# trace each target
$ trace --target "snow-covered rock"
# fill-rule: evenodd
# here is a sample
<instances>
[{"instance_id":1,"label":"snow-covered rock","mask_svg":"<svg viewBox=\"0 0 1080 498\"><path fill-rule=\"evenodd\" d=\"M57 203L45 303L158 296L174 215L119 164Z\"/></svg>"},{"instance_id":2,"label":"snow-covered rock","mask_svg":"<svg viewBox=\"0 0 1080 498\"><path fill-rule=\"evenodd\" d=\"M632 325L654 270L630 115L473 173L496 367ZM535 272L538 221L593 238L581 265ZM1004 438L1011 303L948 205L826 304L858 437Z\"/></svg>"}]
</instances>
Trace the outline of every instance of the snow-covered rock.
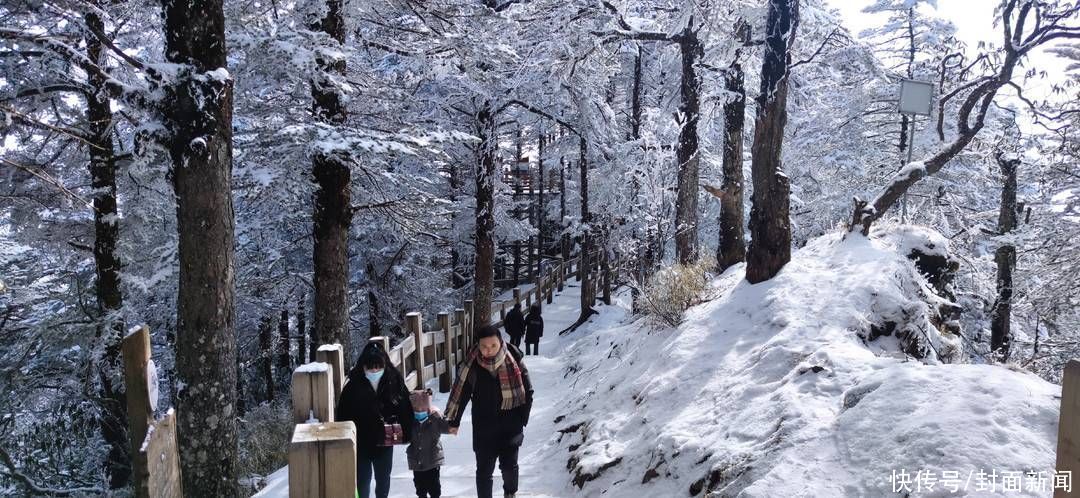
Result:
<instances>
[{"instance_id":1,"label":"snow-covered rock","mask_svg":"<svg viewBox=\"0 0 1080 498\"><path fill-rule=\"evenodd\" d=\"M645 317L629 323L584 327L566 353L573 390L557 411L558 442L549 449L549 459L565 459L582 496L904 496L989 495L991 472L997 492L1019 475L1021 491L1008 491L1012 496L1049 496L1052 484L1060 388L1032 374L999 366L944 363L949 348L959 348L959 338L932 325L934 299L926 297L928 285L907 256L915 246L926 253L947 254L939 235L906 229L868 239L857 235L830 234L809 242L773 280L752 286L743 279L743 266L735 266L711 283L712 300L690 309L679 328L660 327ZM897 327L921 334L930 353L917 361L895 334L870 340L887 320L904 320Z\"/></svg>"}]
</instances>

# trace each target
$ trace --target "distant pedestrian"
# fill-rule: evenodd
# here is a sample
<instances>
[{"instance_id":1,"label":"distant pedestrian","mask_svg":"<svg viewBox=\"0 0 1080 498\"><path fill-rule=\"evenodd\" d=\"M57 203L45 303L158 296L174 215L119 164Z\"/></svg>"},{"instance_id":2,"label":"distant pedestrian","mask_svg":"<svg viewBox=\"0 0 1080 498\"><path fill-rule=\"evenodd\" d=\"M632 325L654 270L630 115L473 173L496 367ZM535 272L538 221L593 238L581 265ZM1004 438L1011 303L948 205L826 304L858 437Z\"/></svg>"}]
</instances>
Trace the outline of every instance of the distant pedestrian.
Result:
<instances>
[{"instance_id":1,"label":"distant pedestrian","mask_svg":"<svg viewBox=\"0 0 1080 498\"><path fill-rule=\"evenodd\" d=\"M530 308L529 314L525 318L526 325L525 342L525 355L529 355L531 346L533 356L538 354L538 343L543 335L544 323L541 314L541 307L537 304L533 304Z\"/></svg>"},{"instance_id":2,"label":"distant pedestrian","mask_svg":"<svg viewBox=\"0 0 1080 498\"><path fill-rule=\"evenodd\" d=\"M407 449L408 468L413 471L415 489L418 498L439 498L441 494L440 468L444 461L444 454L440 440L441 434L448 434L450 430L449 423L439 411L431 406L432 390L412 391L410 398L415 420L410 444Z\"/></svg>"},{"instance_id":3,"label":"distant pedestrian","mask_svg":"<svg viewBox=\"0 0 1080 498\"><path fill-rule=\"evenodd\" d=\"M507 334L510 338L510 343L519 348L520 348L522 338L525 332L525 318L522 312L520 303L515 303L512 309L506 315L504 321L504 327Z\"/></svg>"}]
</instances>

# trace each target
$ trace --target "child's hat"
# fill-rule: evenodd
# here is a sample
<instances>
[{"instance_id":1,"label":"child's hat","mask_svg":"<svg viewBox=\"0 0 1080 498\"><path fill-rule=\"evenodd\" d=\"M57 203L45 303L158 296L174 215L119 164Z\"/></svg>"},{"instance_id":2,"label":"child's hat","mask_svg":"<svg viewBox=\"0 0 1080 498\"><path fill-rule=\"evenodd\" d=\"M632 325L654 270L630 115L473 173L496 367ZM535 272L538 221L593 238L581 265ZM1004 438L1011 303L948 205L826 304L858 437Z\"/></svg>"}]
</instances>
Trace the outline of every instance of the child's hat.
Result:
<instances>
[{"instance_id":1,"label":"child's hat","mask_svg":"<svg viewBox=\"0 0 1080 498\"><path fill-rule=\"evenodd\" d=\"M429 389L413 391L410 394L410 401L415 412L427 412L430 410L432 391Z\"/></svg>"}]
</instances>

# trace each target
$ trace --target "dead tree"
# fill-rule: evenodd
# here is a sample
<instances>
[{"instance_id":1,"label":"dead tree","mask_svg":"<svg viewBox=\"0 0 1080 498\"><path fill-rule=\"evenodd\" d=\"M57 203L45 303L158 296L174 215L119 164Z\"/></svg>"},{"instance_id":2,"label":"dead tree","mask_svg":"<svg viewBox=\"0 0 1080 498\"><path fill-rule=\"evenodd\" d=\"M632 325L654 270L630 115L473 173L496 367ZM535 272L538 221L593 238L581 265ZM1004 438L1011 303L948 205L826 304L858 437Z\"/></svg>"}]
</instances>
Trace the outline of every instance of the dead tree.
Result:
<instances>
[{"instance_id":1,"label":"dead tree","mask_svg":"<svg viewBox=\"0 0 1080 498\"><path fill-rule=\"evenodd\" d=\"M1011 333L1011 304L1013 292L1013 274L1016 263L1016 247L1010 243L1005 243L995 250L995 259L997 270L996 288L997 294L991 313L991 353L1002 361L1007 361L1010 353ZM1021 161L1016 158L1006 158L999 152L995 157L1003 175L1003 184L997 231L999 235L1006 235L1016 228L1018 215L1017 206L1017 168Z\"/></svg>"},{"instance_id":2,"label":"dead tree","mask_svg":"<svg viewBox=\"0 0 1080 498\"><path fill-rule=\"evenodd\" d=\"M964 81L948 91L941 87L942 96L938 103L938 122L939 136L944 139L943 125L946 104L954 99L962 99L955 115L957 135L919 163L919 167L905 167L870 202L856 197L849 231L869 235L872 224L886 214L912 186L924 177L937 173L953 158L960 154L982 129L989 109L1000 89L1005 86L1011 86L1037 117L1052 121L1080 112L1074 107L1052 116L1042 113L1023 96L1022 88L1012 81L1016 68L1026 56L1039 47L1061 39L1080 39L1080 3L1056 1L1046 2L1033 2L1022 0L1005 0L999 9L1002 43L995 53L982 55L969 65L960 68L961 74L966 74L979 63L990 58L1000 58L992 65L993 71Z\"/></svg>"}]
</instances>

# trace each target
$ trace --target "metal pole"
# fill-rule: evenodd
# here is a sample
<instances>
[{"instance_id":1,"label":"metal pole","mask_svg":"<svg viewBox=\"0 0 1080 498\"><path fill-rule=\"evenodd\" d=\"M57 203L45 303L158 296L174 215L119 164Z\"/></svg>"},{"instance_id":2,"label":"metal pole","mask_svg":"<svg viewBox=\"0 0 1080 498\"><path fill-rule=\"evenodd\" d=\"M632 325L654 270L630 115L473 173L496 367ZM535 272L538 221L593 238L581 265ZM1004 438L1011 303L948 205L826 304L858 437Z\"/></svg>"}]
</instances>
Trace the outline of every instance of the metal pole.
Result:
<instances>
[{"instance_id":1,"label":"metal pole","mask_svg":"<svg viewBox=\"0 0 1080 498\"><path fill-rule=\"evenodd\" d=\"M914 145L915 123L915 116L913 113L910 117L911 122L909 136L909 140L907 154L907 160L904 167L908 167L912 160L912 156ZM907 222L907 217L908 197L907 190L905 190L902 200L902 216L901 220L903 224Z\"/></svg>"}]
</instances>

